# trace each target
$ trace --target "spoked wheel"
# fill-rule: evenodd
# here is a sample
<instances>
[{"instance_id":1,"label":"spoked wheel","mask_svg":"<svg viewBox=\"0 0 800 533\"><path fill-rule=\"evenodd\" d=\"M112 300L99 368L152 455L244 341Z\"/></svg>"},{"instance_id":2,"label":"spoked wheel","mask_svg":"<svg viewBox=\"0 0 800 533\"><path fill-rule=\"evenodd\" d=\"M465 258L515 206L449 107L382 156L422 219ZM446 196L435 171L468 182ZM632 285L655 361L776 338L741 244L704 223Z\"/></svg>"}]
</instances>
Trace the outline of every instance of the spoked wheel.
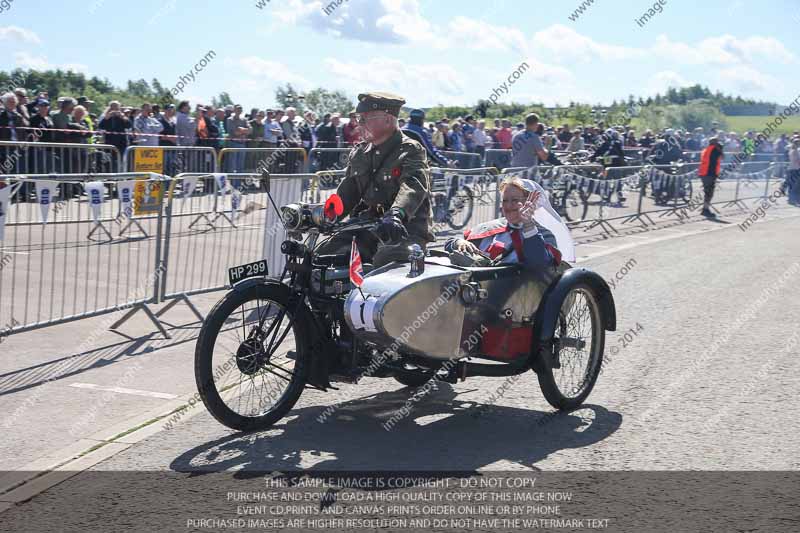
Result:
<instances>
[{"instance_id":1,"label":"spoked wheel","mask_svg":"<svg viewBox=\"0 0 800 533\"><path fill-rule=\"evenodd\" d=\"M583 191L577 188L570 188L560 199L561 201L559 213L569 222L579 222L585 219L588 211L588 195Z\"/></svg>"},{"instance_id":2,"label":"spoked wheel","mask_svg":"<svg viewBox=\"0 0 800 533\"><path fill-rule=\"evenodd\" d=\"M448 212L448 224L452 229L457 230L464 228L468 223L471 218L474 205L474 199L471 187L460 187L450 201Z\"/></svg>"},{"instance_id":3,"label":"spoked wheel","mask_svg":"<svg viewBox=\"0 0 800 533\"><path fill-rule=\"evenodd\" d=\"M303 334L301 321L296 320L288 301L288 291L285 286L275 283L252 286L244 291L231 291L212 310L205 321L198 340L195 355L195 377L199 393L207 409L221 423L231 428L244 431L267 428L279 420L293 407L305 386L310 354L307 348L308 334Z\"/></svg>"},{"instance_id":4,"label":"spoked wheel","mask_svg":"<svg viewBox=\"0 0 800 533\"><path fill-rule=\"evenodd\" d=\"M605 335L600 316L600 308L594 292L588 285L578 284L567 294L562 305L555 331L552 357L548 357L543 370L537 373L538 379L544 395L548 402L554 407L561 410L569 410L578 407L588 396L593 388L601 369Z\"/></svg>"}]
</instances>

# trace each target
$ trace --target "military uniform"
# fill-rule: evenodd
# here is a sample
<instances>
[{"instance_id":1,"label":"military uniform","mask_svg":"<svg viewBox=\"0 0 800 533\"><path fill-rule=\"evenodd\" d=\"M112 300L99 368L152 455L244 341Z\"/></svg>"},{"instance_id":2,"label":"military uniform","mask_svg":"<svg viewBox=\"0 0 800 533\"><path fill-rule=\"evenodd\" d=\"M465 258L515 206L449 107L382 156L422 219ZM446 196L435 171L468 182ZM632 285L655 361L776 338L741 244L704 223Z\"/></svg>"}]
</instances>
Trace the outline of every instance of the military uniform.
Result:
<instances>
[{"instance_id":1,"label":"military uniform","mask_svg":"<svg viewBox=\"0 0 800 533\"><path fill-rule=\"evenodd\" d=\"M403 215L403 222L409 238L394 245L380 246L372 259L368 250L361 250L366 262L371 259L376 266L394 260L407 260L408 246L413 243L419 244L424 248L427 242L435 241L431 223L433 216L430 193L430 175L425 148L418 142L408 137L399 130L380 145L375 145L369 142L361 142L352 149L345 175L337 190L344 204L344 214L377 219L392 211L400 210ZM386 93L359 94L359 105L355 112L360 113L375 110L382 110L396 116L405 100Z\"/></svg>"}]
</instances>

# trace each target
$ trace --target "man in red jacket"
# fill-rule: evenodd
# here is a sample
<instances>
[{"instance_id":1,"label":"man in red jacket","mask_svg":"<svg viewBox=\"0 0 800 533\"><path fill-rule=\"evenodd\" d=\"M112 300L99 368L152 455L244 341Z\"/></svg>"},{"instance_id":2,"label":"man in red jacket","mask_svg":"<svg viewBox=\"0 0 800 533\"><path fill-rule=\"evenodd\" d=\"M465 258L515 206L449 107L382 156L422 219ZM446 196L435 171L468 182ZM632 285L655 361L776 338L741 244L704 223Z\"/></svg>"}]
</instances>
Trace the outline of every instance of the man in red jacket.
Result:
<instances>
[{"instance_id":1,"label":"man in red jacket","mask_svg":"<svg viewBox=\"0 0 800 533\"><path fill-rule=\"evenodd\" d=\"M713 137L708 140L708 145L703 151L701 155L701 161L698 173L702 181L704 190L704 203L701 215L712 218L716 216L710 209L710 204L713 197L715 186L720 172L721 162L724 156L722 147L717 137Z\"/></svg>"}]
</instances>

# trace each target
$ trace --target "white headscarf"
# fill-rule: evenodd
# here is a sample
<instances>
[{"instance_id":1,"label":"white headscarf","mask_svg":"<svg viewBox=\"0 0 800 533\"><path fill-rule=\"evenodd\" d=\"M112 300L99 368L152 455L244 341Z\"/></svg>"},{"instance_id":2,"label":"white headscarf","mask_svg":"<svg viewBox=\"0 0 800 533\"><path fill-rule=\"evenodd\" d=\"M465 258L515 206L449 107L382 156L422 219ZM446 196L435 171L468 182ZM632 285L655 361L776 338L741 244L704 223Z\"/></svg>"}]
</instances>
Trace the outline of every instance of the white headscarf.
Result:
<instances>
[{"instance_id":1,"label":"white headscarf","mask_svg":"<svg viewBox=\"0 0 800 533\"><path fill-rule=\"evenodd\" d=\"M553 234L556 240L558 250L561 252L563 260L570 263L575 262L575 245L568 228L559 215L553 208L549 200L549 195L541 185L529 179L521 179L527 192L539 191L539 198L537 202L534 218L538 224L547 229Z\"/></svg>"}]
</instances>

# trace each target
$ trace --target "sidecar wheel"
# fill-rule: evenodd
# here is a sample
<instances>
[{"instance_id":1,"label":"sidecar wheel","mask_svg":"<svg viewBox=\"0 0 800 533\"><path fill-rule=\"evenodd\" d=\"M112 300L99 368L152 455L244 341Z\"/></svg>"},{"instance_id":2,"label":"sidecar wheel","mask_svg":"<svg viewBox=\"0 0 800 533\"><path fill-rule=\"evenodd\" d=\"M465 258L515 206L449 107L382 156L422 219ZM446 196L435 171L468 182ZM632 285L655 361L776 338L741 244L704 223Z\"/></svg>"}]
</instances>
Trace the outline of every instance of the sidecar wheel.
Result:
<instances>
[{"instance_id":1,"label":"sidecar wheel","mask_svg":"<svg viewBox=\"0 0 800 533\"><path fill-rule=\"evenodd\" d=\"M552 355L545 356L544 367L537 374L541 389L548 403L560 410L568 410L575 409L583 403L593 388L601 369L605 338L605 333L600 313L600 307L594 290L586 283L579 283L568 292L563 301L553 337L554 341Z\"/></svg>"},{"instance_id":2,"label":"sidecar wheel","mask_svg":"<svg viewBox=\"0 0 800 533\"><path fill-rule=\"evenodd\" d=\"M310 351L307 345L310 334L305 329L302 318L296 321L289 300L289 290L278 282L255 285L243 291L232 291L216 304L205 320L198 339L195 354L195 376L199 394L208 410L216 420L230 428L243 431L264 430L279 420L295 405L304 388L310 364Z\"/></svg>"}]
</instances>

